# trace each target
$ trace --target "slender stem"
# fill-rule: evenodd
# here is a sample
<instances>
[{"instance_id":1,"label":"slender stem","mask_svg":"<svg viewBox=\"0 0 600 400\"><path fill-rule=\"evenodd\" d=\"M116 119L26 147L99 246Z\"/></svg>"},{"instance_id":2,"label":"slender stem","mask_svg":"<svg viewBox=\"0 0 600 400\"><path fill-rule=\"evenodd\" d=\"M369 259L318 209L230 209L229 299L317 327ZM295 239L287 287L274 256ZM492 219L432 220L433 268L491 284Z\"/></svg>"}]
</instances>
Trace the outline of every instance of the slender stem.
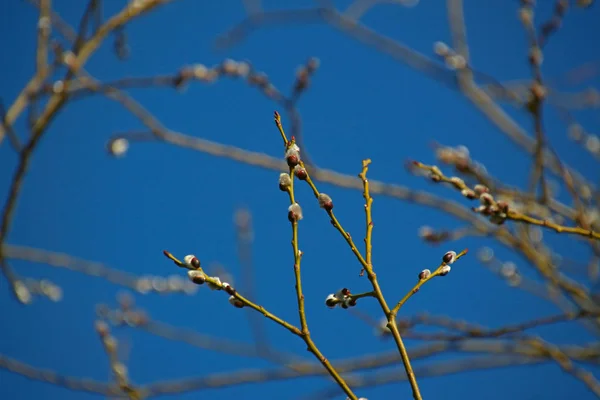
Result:
<instances>
[{"instance_id":1,"label":"slender stem","mask_svg":"<svg viewBox=\"0 0 600 400\"><path fill-rule=\"evenodd\" d=\"M447 265L446 263L442 263L430 276L424 279L420 279L418 283L401 299L391 311L391 314L395 317L400 308L405 304L408 299L418 292L423 285L430 280L437 276L440 276L443 267ZM466 249L456 255L455 261L466 254L468 250Z\"/></svg>"},{"instance_id":2,"label":"slender stem","mask_svg":"<svg viewBox=\"0 0 600 400\"><path fill-rule=\"evenodd\" d=\"M268 311L263 307L253 302L241 295L236 291L232 294L245 305L259 312L269 319L284 327L296 335L302 336L302 333L300 329L280 318ZM165 250L163 253L166 257L173 261L177 266L191 270L197 270L203 272L201 268L197 269L189 266L178 259L169 252ZM220 281L215 278L211 277L204 273L205 281L222 290L225 289Z\"/></svg>"},{"instance_id":3,"label":"slender stem","mask_svg":"<svg viewBox=\"0 0 600 400\"><path fill-rule=\"evenodd\" d=\"M361 275L365 270L373 288L372 296L377 299L385 315L388 322L387 326L391 331L399 352L412 389L414 399L418 400L422 399L418 385L407 351L397 327L395 320L381 290L377 277L372 265L372 246L371 241L373 224L372 221L371 206L373 201L369 191L369 184L366 175L371 160L364 160L362 170L359 176L363 182L363 197L365 198L366 228L365 244L366 248L366 258L361 254L349 233L343 227L332 210L325 209L331 220L332 225L341 233L362 266ZM313 191L314 195L318 198L320 193L307 171L306 181Z\"/></svg>"},{"instance_id":4,"label":"slender stem","mask_svg":"<svg viewBox=\"0 0 600 400\"><path fill-rule=\"evenodd\" d=\"M338 372L324 355L320 351L312 339L310 333L306 316L304 301L304 295L302 290L301 269L300 269L302 254L299 249L298 230L298 224L299 218L291 217L290 219L292 227L292 239L291 243L294 254L294 267L296 295L297 299L299 316L301 327L301 332L300 336L306 344L308 349L321 363L340 387L351 400L358 400L358 398L353 392L344 379ZM281 135L286 149L294 144L294 136L289 142L284 131L279 113L275 111L274 118L277 127ZM291 205L295 205L294 180L294 168L290 167L289 172L291 183L288 189L289 200Z\"/></svg>"},{"instance_id":5,"label":"slender stem","mask_svg":"<svg viewBox=\"0 0 600 400\"><path fill-rule=\"evenodd\" d=\"M367 170L371 162L370 158L362 161L363 168L359 176L363 182L364 189L363 196L365 200L366 234L364 239L365 243L366 263L372 267L372 232L373 228L372 213L372 205L373 199L370 195L369 188L369 182L366 176ZM360 273L364 272L364 270Z\"/></svg>"},{"instance_id":6,"label":"slender stem","mask_svg":"<svg viewBox=\"0 0 600 400\"><path fill-rule=\"evenodd\" d=\"M372 204L373 200L370 194L367 176L368 168L371 162L370 158L362 161L362 169L359 175L363 183L363 196L365 200L366 230L365 242L366 252L366 257L362 272L366 271L368 278L372 285L376 296L388 321L387 326L391 331L400 354L409 381L412 389L414 400L421 400L422 398L415 374L412 368L409 356L398 329L396 321L395 314L391 312L389 307L380 288L372 263L372 231L373 227L372 216Z\"/></svg>"}]
</instances>

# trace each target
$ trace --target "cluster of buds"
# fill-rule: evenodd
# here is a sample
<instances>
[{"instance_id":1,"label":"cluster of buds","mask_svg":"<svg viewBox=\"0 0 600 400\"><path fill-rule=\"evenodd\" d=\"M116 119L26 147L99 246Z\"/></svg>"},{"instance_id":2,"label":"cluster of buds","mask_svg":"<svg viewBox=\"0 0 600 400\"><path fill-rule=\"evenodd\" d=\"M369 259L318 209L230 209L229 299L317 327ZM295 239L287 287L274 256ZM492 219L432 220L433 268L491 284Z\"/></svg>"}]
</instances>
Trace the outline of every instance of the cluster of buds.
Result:
<instances>
[{"instance_id":1,"label":"cluster of buds","mask_svg":"<svg viewBox=\"0 0 600 400\"><path fill-rule=\"evenodd\" d=\"M191 281L199 285L206 283L208 287L212 290L216 290L218 291L222 290L229 294L230 296L228 300L230 304L237 308L242 308L246 305L242 301L235 296L236 291L229 283L225 282L221 282L220 278L216 276L214 277L210 277L201 270L188 270L188 276Z\"/></svg>"},{"instance_id":2,"label":"cluster of buds","mask_svg":"<svg viewBox=\"0 0 600 400\"><path fill-rule=\"evenodd\" d=\"M499 273L501 277L505 279L509 286L515 287L520 285L522 281L522 277L518 270L517 266L512 262L505 262L499 269Z\"/></svg>"},{"instance_id":3,"label":"cluster of buds","mask_svg":"<svg viewBox=\"0 0 600 400\"><path fill-rule=\"evenodd\" d=\"M202 285L206 283L211 290L224 291L230 295L229 300L230 304L237 308L243 308L245 303L236 296L236 291L228 282L222 282L218 276L214 276L212 277L208 275L202 270L200 260L193 254L186 255L183 262L181 262L175 258L172 254L165 250L163 252L165 256L175 262L179 267L183 267L188 269L187 275L190 281L197 285Z\"/></svg>"},{"instance_id":4,"label":"cluster of buds","mask_svg":"<svg viewBox=\"0 0 600 400\"><path fill-rule=\"evenodd\" d=\"M459 145L455 147L444 146L436 143L434 144L436 157L441 163L454 166L456 170L462 173L468 173L487 174L487 169L483 164L475 160L471 159L469 149L463 145Z\"/></svg>"},{"instance_id":5,"label":"cluster of buds","mask_svg":"<svg viewBox=\"0 0 600 400\"><path fill-rule=\"evenodd\" d=\"M129 327L144 326L150 322L150 318L146 312L140 309L120 309L112 310L105 306L100 306L97 310L97 314L110 323L115 326L131 326ZM102 324L107 324L103 321L99 321L97 325L97 331Z\"/></svg>"},{"instance_id":6,"label":"cluster of buds","mask_svg":"<svg viewBox=\"0 0 600 400\"><path fill-rule=\"evenodd\" d=\"M507 218L509 207L508 203L504 201L495 201L494 197L488 192L486 187L482 185L478 185L483 189L477 190L477 185L474 193L478 194L481 205L472 209L473 211L490 217L490 222L499 225L503 224Z\"/></svg>"},{"instance_id":7,"label":"cluster of buds","mask_svg":"<svg viewBox=\"0 0 600 400\"><path fill-rule=\"evenodd\" d=\"M444 276L448 274L451 270L450 265L454 263L459 255L454 251L447 251L443 256L441 265L436 275L433 276ZM420 281L426 280L432 277L432 272L428 269L423 269L418 275L419 282Z\"/></svg>"},{"instance_id":8,"label":"cluster of buds","mask_svg":"<svg viewBox=\"0 0 600 400\"><path fill-rule=\"evenodd\" d=\"M434 52L440 57L444 60L448 68L453 69L464 69L467 65L465 58L462 55L458 54L445 43L439 41L434 43Z\"/></svg>"},{"instance_id":9,"label":"cluster of buds","mask_svg":"<svg viewBox=\"0 0 600 400\"><path fill-rule=\"evenodd\" d=\"M455 147L439 146L436 150L436 158L441 162L448 165L453 165L458 170L464 172L470 171L472 169L471 164L470 153L467 147L463 145L460 145Z\"/></svg>"},{"instance_id":10,"label":"cluster of buds","mask_svg":"<svg viewBox=\"0 0 600 400\"><path fill-rule=\"evenodd\" d=\"M250 70L250 65L246 62L241 62L235 61L231 59L226 59L220 64L219 70L225 75L233 77L246 77Z\"/></svg>"},{"instance_id":11,"label":"cluster of buds","mask_svg":"<svg viewBox=\"0 0 600 400\"><path fill-rule=\"evenodd\" d=\"M222 75L232 77L246 77L250 71L250 65L246 62L240 62L229 59L225 59L220 65L213 66L212 68L208 67L203 64L196 64L190 67L183 68L176 77L174 82L177 87L181 86L191 79L196 79L205 82L212 82Z\"/></svg>"},{"instance_id":12,"label":"cluster of buds","mask_svg":"<svg viewBox=\"0 0 600 400\"><path fill-rule=\"evenodd\" d=\"M442 264L439 274L440 276L444 276L448 274L449 273L451 269L450 265L454 263L457 257L457 253L454 251L448 251L443 255L442 260Z\"/></svg>"},{"instance_id":13,"label":"cluster of buds","mask_svg":"<svg viewBox=\"0 0 600 400\"><path fill-rule=\"evenodd\" d=\"M310 76L315 72L319 65L319 60L313 57L309 59L305 65L299 67L296 74L296 81L294 87L294 92L300 92L304 90L309 86L310 82Z\"/></svg>"},{"instance_id":14,"label":"cluster of buds","mask_svg":"<svg viewBox=\"0 0 600 400\"><path fill-rule=\"evenodd\" d=\"M326 297L326 301L325 302L328 308L334 308L339 305L343 308L346 309L350 307L354 307L356 304L356 299L352 298L352 294L348 288L341 288L338 292L330 294Z\"/></svg>"},{"instance_id":15,"label":"cluster of buds","mask_svg":"<svg viewBox=\"0 0 600 400\"><path fill-rule=\"evenodd\" d=\"M244 61L237 61L230 59L226 59L220 64L209 67L203 64L197 64L184 68L174 77L173 82L176 88L183 88L185 84L194 79L206 83L211 83L223 76L234 78L246 78L248 84L252 86L257 86L261 89L263 93L269 97L275 97L279 95L278 90L270 83L266 74L253 71L250 64Z\"/></svg>"},{"instance_id":16,"label":"cluster of buds","mask_svg":"<svg viewBox=\"0 0 600 400\"><path fill-rule=\"evenodd\" d=\"M198 289L196 285L185 280L180 275L174 274L166 277L150 275L143 276L137 279L134 284L136 291L141 294L147 294L152 292L164 294L169 293L183 293L189 295L194 294Z\"/></svg>"}]
</instances>

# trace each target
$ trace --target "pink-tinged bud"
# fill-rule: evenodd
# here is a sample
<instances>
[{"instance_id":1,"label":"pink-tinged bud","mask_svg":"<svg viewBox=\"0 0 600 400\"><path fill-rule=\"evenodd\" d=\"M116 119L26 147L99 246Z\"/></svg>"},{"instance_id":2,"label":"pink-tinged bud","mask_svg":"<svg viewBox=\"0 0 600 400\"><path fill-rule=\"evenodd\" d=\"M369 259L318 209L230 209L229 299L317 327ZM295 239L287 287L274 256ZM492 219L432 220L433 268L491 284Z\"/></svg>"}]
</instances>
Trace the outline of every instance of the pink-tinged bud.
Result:
<instances>
[{"instance_id":1,"label":"pink-tinged bud","mask_svg":"<svg viewBox=\"0 0 600 400\"><path fill-rule=\"evenodd\" d=\"M290 205L288 209L288 219L292 222L298 221L302 219L303 217L302 210L299 204L297 203L293 203L295 204Z\"/></svg>"},{"instance_id":2,"label":"pink-tinged bud","mask_svg":"<svg viewBox=\"0 0 600 400\"><path fill-rule=\"evenodd\" d=\"M289 167L295 167L299 162L299 156L296 154L290 154L286 156L286 161Z\"/></svg>"},{"instance_id":3,"label":"pink-tinged bud","mask_svg":"<svg viewBox=\"0 0 600 400\"><path fill-rule=\"evenodd\" d=\"M428 278L431 276L431 271L428 269L424 269L424 270L420 272L418 276L420 281Z\"/></svg>"},{"instance_id":4,"label":"pink-tinged bud","mask_svg":"<svg viewBox=\"0 0 600 400\"><path fill-rule=\"evenodd\" d=\"M326 299L325 303L327 307L331 308L335 308L338 302L338 298L333 294L329 294Z\"/></svg>"},{"instance_id":5,"label":"pink-tinged bud","mask_svg":"<svg viewBox=\"0 0 600 400\"><path fill-rule=\"evenodd\" d=\"M299 164L300 158L300 148L295 144L291 144L287 150L286 149L285 158L287 163L289 167L293 168L294 167Z\"/></svg>"},{"instance_id":6,"label":"pink-tinged bud","mask_svg":"<svg viewBox=\"0 0 600 400\"><path fill-rule=\"evenodd\" d=\"M442 259L443 262L448 265L453 264L456 259L457 253L454 251L449 251L445 253Z\"/></svg>"},{"instance_id":7,"label":"pink-tinged bud","mask_svg":"<svg viewBox=\"0 0 600 400\"><path fill-rule=\"evenodd\" d=\"M333 203L331 197L324 193L320 193L318 196L318 200L319 206L327 211L331 211L333 208Z\"/></svg>"},{"instance_id":8,"label":"pink-tinged bud","mask_svg":"<svg viewBox=\"0 0 600 400\"><path fill-rule=\"evenodd\" d=\"M203 272L202 272L198 270L189 270L188 272L188 276L191 281L196 284L201 285L205 283L206 282L206 278Z\"/></svg>"},{"instance_id":9,"label":"pink-tinged bud","mask_svg":"<svg viewBox=\"0 0 600 400\"><path fill-rule=\"evenodd\" d=\"M444 276L448 274L451 270L451 267L449 265L445 265L441 267L439 274L440 276Z\"/></svg>"},{"instance_id":10,"label":"pink-tinged bud","mask_svg":"<svg viewBox=\"0 0 600 400\"><path fill-rule=\"evenodd\" d=\"M235 297L236 296L231 295L229 298L229 303L235 307L238 308L242 308L245 306L243 302Z\"/></svg>"},{"instance_id":11,"label":"pink-tinged bud","mask_svg":"<svg viewBox=\"0 0 600 400\"><path fill-rule=\"evenodd\" d=\"M279 177L279 189L282 191L288 191L291 186L291 179L288 173L281 173Z\"/></svg>"},{"instance_id":12,"label":"pink-tinged bud","mask_svg":"<svg viewBox=\"0 0 600 400\"><path fill-rule=\"evenodd\" d=\"M299 165L295 165L297 166L294 169L294 173L297 178L304 181L305 180L306 180L308 176L307 172L305 168Z\"/></svg>"}]
</instances>

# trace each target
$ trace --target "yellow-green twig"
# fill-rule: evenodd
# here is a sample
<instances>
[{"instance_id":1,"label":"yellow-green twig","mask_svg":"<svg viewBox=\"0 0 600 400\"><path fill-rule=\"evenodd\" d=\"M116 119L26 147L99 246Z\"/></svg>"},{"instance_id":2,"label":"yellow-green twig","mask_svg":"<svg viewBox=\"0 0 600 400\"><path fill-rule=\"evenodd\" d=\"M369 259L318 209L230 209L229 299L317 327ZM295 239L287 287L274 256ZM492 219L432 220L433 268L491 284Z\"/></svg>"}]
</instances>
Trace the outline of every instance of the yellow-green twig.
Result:
<instances>
[{"instance_id":1,"label":"yellow-green twig","mask_svg":"<svg viewBox=\"0 0 600 400\"><path fill-rule=\"evenodd\" d=\"M365 198L366 228L365 244L366 248L366 259L358 249L351 236L343 227L335 215L332 209L325 209L330 219L333 226L341 233L362 266L361 275L365 270L373 288L373 295L378 301L388 321L388 327L392 333L399 352L413 392L413 398L416 400L422 399L416 378L405 346L403 342L393 316L379 285L376 274L373 269L372 262L372 245L371 241L373 224L371 211L372 199L370 195L368 181L366 177L369 165L371 161L367 159L363 161L362 170L359 176L363 182L363 197ZM311 188L316 198L319 198L320 193L307 171L306 181ZM304 166L300 160L300 164L303 168Z\"/></svg>"},{"instance_id":2,"label":"yellow-green twig","mask_svg":"<svg viewBox=\"0 0 600 400\"><path fill-rule=\"evenodd\" d=\"M302 337L302 333L300 329L284 320L271 313L263 307L253 302L241 295L236 290L232 295L246 306L247 306L262 314L267 318L284 327L296 335ZM216 287L224 291L225 289L220 281L213 277L208 276L201 268L196 269L184 263L178 259L169 252L165 250L163 253L166 257L173 261L178 267L185 268L191 270L197 270L203 272L206 281Z\"/></svg>"},{"instance_id":3,"label":"yellow-green twig","mask_svg":"<svg viewBox=\"0 0 600 400\"><path fill-rule=\"evenodd\" d=\"M302 255L299 248L298 231L298 218L290 218L292 229L292 240L291 242L294 255L294 271L296 284L295 284L300 322L302 331L300 335L305 342L309 351L317 358L349 398L353 400L359 400L350 388L344 379L320 351L312 339L309 331L304 304L304 295L302 289L301 271L300 267ZM282 137L286 149L294 144L294 137L288 141L282 125L279 113L276 111L274 115L275 122ZM291 166L289 170L290 180L290 185L287 190L289 196L290 204L293 205L296 203L294 189L294 170Z\"/></svg>"},{"instance_id":4,"label":"yellow-green twig","mask_svg":"<svg viewBox=\"0 0 600 400\"><path fill-rule=\"evenodd\" d=\"M391 311L391 314L395 317L400 308L405 304L408 299L418 292L423 285L430 280L437 276L439 276L442 271L442 268L448 264L442 263L433 273L424 279L420 279L418 283L401 299ZM468 249L466 249L461 252L457 254L455 260L456 260L468 253Z\"/></svg>"}]
</instances>

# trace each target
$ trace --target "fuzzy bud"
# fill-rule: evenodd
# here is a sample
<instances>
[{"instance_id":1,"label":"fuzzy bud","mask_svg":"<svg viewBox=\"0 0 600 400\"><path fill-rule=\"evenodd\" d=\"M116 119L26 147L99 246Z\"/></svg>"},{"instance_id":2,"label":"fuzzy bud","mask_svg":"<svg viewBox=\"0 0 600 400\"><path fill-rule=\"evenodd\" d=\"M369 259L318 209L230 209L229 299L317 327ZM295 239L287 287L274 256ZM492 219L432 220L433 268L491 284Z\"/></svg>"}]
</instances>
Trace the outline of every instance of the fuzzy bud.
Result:
<instances>
[{"instance_id":1,"label":"fuzzy bud","mask_svg":"<svg viewBox=\"0 0 600 400\"><path fill-rule=\"evenodd\" d=\"M460 178L455 176L450 178L450 182L458 189L460 189L465 185L464 181Z\"/></svg>"},{"instance_id":2,"label":"fuzzy bud","mask_svg":"<svg viewBox=\"0 0 600 400\"><path fill-rule=\"evenodd\" d=\"M326 298L326 299L325 303L328 308L335 308L337 304L338 299L335 294L329 294Z\"/></svg>"},{"instance_id":3,"label":"fuzzy bud","mask_svg":"<svg viewBox=\"0 0 600 400\"><path fill-rule=\"evenodd\" d=\"M200 262L198 258L194 255L186 255L184 258L184 262L187 266L195 269L199 269L200 267Z\"/></svg>"},{"instance_id":4,"label":"fuzzy bud","mask_svg":"<svg viewBox=\"0 0 600 400\"><path fill-rule=\"evenodd\" d=\"M449 265L445 265L441 267L439 274L439 276L444 276L448 274L451 270L451 267Z\"/></svg>"},{"instance_id":5,"label":"fuzzy bud","mask_svg":"<svg viewBox=\"0 0 600 400\"><path fill-rule=\"evenodd\" d=\"M457 254L457 253L453 251L449 251L445 253L442 259L443 262L448 265L452 264L456 260Z\"/></svg>"},{"instance_id":6,"label":"fuzzy bud","mask_svg":"<svg viewBox=\"0 0 600 400\"><path fill-rule=\"evenodd\" d=\"M431 227L427 226L421 226L418 231L418 233L419 237L423 238L427 238L431 237L434 233L434 231Z\"/></svg>"},{"instance_id":7,"label":"fuzzy bud","mask_svg":"<svg viewBox=\"0 0 600 400\"><path fill-rule=\"evenodd\" d=\"M431 276L431 271L428 269L424 269L424 270L420 272L418 276L420 281L428 278Z\"/></svg>"},{"instance_id":8,"label":"fuzzy bud","mask_svg":"<svg viewBox=\"0 0 600 400\"><path fill-rule=\"evenodd\" d=\"M481 195L481 194L489 192L489 188L487 186L480 184L478 184L474 186L474 190L477 195Z\"/></svg>"},{"instance_id":9,"label":"fuzzy bud","mask_svg":"<svg viewBox=\"0 0 600 400\"><path fill-rule=\"evenodd\" d=\"M215 282L216 283L208 282L208 287L212 290L221 290L222 288L221 289L222 284L219 277L214 277L213 279Z\"/></svg>"},{"instance_id":10,"label":"fuzzy bud","mask_svg":"<svg viewBox=\"0 0 600 400\"><path fill-rule=\"evenodd\" d=\"M222 285L223 290L225 290L225 292L233 296L234 295L236 291L229 283L225 282L223 282Z\"/></svg>"},{"instance_id":11,"label":"fuzzy bud","mask_svg":"<svg viewBox=\"0 0 600 400\"><path fill-rule=\"evenodd\" d=\"M222 72L228 75L235 75L237 71L237 62L233 60L229 59L225 59L221 65Z\"/></svg>"},{"instance_id":12,"label":"fuzzy bud","mask_svg":"<svg viewBox=\"0 0 600 400\"><path fill-rule=\"evenodd\" d=\"M285 157L286 161L289 167L293 168L294 167L299 164L300 158L300 150L298 146L294 144L293 144L286 150Z\"/></svg>"},{"instance_id":13,"label":"fuzzy bud","mask_svg":"<svg viewBox=\"0 0 600 400\"><path fill-rule=\"evenodd\" d=\"M447 44L443 42L439 41L434 43L434 52L439 56L444 57L448 55L450 50Z\"/></svg>"},{"instance_id":14,"label":"fuzzy bud","mask_svg":"<svg viewBox=\"0 0 600 400\"><path fill-rule=\"evenodd\" d=\"M298 221L303 219L302 209L298 203L293 203L295 204L290 205L288 209L288 218L291 222Z\"/></svg>"},{"instance_id":15,"label":"fuzzy bud","mask_svg":"<svg viewBox=\"0 0 600 400\"><path fill-rule=\"evenodd\" d=\"M318 196L318 200L319 206L327 211L331 211L333 208L333 203L331 197L324 193L320 193Z\"/></svg>"},{"instance_id":16,"label":"fuzzy bud","mask_svg":"<svg viewBox=\"0 0 600 400\"><path fill-rule=\"evenodd\" d=\"M509 208L509 204L507 202L503 201L498 201L497 204L497 206L500 212L503 213L507 213Z\"/></svg>"},{"instance_id":17,"label":"fuzzy bud","mask_svg":"<svg viewBox=\"0 0 600 400\"><path fill-rule=\"evenodd\" d=\"M129 145L127 139L120 137L112 139L108 142L107 149L110 154L115 157L119 157L123 156L127 152Z\"/></svg>"},{"instance_id":18,"label":"fuzzy bud","mask_svg":"<svg viewBox=\"0 0 600 400\"><path fill-rule=\"evenodd\" d=\"M430 175L430 179L434 182L438 182L441 181L441 177L440 175L435 173L431 173Z\"/></svg>"},{"instance_id":19,"label":"fuzzy bud","mask_svg":"<svg viewBox=\"0 0 600 400\"><path fill-rule=\"evenodd\" d=\"M281 173L279 177L279 189L282 191L288 191L291 186L291 179L288 173Z\"/></svg>"},{"instance_id":20,"label":"fuzzy bud","mask_svg":"<svg viewBox=\"0 0 600 400\"><path fill-rule=\"evenodd\" d=\"M482 205L484 205L488 206L492 204L493 204L494 200L492 195L486 192L487 193L482 193L480 196L480 201Z\"/></svg>"},{"instance_id":21,"label":"fuzzy bud","mask_svg":"<svg viewBox=\"0 0 600 400\"><path fill-rule=\"evenodd\" d=\"M307 172L305 168L299 165L295 165L297 166L294 169L294 173L297 178L304 181L305 180L306 180L308 176Z\"/></svg>"},{"instance_id":22,"label":"fuzzy bud","mask_svg":"<svg viewBox=\"0 0 600 400\"><path fill-rule=\"evenodd\" d=\"M189 270L188 272L188 276L191 281L196 284L201 285L205 283L206 279L206 278L203 272L198 270Z\"/></svg>"},{"instance_id":23,"label":"fuzzy bud","mask_svg":"<svg viewBox=\"0 0 600 400\"><path fill-rule=\"evenodd\" d=\"M228 298L230 304L237 308L242 308L245 306L243 302L235 297L236 296L232 295Z\"/></svg>"},{"instance_id":24,"label":"fuzzy bud","mask_svg":"<svg viewBox=\"0 0 600 400\"><path fill-rule=\"evenodd\" d=\"M110 332L108 324L104 321L98 320L100 321L96 321L95 326L96 332L97 332L99 336L103 338L107 336Z\"/></svg>"},{"instance_id":25,"label":"fuzzy bud","mask_svg":"<svg viewBox=\"0 0 600 400\"><path fill-rule=\"evenodd\" d=\"M357 303L355 299L349 297L345 299L344 300L342 304L342 308L347 309L348 307L352 307L356 306L356 302Z\"/></svg>"}]
</instances>

